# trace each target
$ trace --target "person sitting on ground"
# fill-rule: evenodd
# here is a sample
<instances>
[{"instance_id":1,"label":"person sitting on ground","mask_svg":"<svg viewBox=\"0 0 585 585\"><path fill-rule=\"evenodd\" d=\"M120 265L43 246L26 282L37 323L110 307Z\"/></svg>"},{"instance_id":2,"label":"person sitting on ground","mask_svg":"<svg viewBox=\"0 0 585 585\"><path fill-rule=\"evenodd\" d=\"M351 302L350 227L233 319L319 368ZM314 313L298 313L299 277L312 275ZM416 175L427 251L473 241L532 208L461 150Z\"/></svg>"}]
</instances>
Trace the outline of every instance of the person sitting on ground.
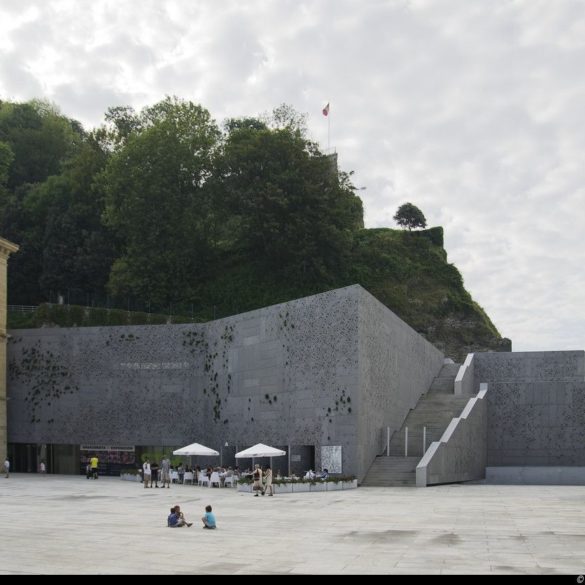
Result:
<instances>
[{"instance_id":1,"label":"person sitting on ground","mask_svg":"<svg viewBox=\"0 0 585 585\"><path fill-rule=\"evenodd\" d=\"M167 519L167 526L170 527L176 527L177 522L177 518L175 515L175 508L174 506L170 508L170 513Z\"/></svg>"},{"instance_id":2,"label":"person sitting on ground","mask_svg":"<svg viewBox=\"0 0 585 585\"><path fill-rule=\"evenodd\" d=\"M207 505L205 509L206 511L205 515L201 518L204 525L203 528L206 529L216 529L216 521L215 516L212 511L212 505Z\"/></svg>"},{"instance_id":3,"label":"person sitting on ground","mask_svg":"<svg viewBox=\"0 0 585 585\"><path fill-rule=\"evenodd\" d=\"M188 527L192 526L192 523L187 522L186 519L180 509L179 504L171 508L171 513L168 517L168 527L179 527L186 526Z\"/></svg>"}]
</instances>

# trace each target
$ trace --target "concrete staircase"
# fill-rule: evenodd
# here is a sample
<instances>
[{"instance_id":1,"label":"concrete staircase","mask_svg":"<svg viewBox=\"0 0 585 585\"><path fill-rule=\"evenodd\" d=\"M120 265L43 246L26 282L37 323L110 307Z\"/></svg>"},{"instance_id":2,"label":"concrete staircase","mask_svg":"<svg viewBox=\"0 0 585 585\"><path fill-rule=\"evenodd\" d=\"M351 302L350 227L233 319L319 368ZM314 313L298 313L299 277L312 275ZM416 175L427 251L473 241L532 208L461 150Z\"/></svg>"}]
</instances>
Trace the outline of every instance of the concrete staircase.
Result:
<instances>
[{"instance_id":1,"label":"concrete staircase","mask_svg":"<svg viewBox=\"0 0 585 585\"><path fill-rule=\"evenodd\" d=\"M390 442L390 457L384 456L377 457L361 485L366 486L414 486L416 482L416 466L424 454L423 445L423 427L426 427L425 451L433 441L439 440L451 420L460 414L470 397L454 396L454 382L460 364L445 364L433 382L428 392L421 397L415 408L409 412L400 430L394 433ZM408 427L408 448L405 457L405 428Z\"/></svg>"},{"instance_id":2,"label":"concrete staircase","mask_svg":"<svg viewBox=\"0 0 585 585\"><path fill-rule=\"evenodd\" d=\"M369 487L411 486L416 486L416 467L421 457L413 457L381 456L376 458L363 482L359 485Z\"/></svg>"}]
</instances>

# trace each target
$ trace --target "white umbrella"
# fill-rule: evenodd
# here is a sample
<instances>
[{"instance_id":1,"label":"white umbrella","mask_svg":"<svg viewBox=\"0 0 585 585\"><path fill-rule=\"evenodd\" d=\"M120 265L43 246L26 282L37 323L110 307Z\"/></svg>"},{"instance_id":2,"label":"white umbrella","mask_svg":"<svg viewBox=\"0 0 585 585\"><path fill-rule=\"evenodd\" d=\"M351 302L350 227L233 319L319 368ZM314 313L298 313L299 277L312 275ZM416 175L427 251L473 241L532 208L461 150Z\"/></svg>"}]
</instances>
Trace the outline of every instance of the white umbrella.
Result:
<instances>
[{"instance_id":1,"label":"white umbrella","mask_svg":"<svg viewBox=\"0 0 585 585\"><path fill-rule=\"evenodd\" d=\"M235 454L235 458L246 458L269 457L281 456L286 455L286 451L274 448L261 443L259 443L249 448L239 452Z\"/></svg>"},{"instance_id":2,"label":"white umbrella","mask_svg":"<svg viewBox=\"0 0 585 585\"><path fill-rule=\"evenodd\" d=\"M261 457L270 457L270 465L272 469L272 457L286 455L286 451L274 448L261 443L259 443L249 448L239 452L235 454L235 459L242 458L252 458L253 463L254 465L254 458Z\"/></svg>"},{"instance_id":3,"label":"white umbrella","mask_svg":"<svg viewBox=\"0 0 585 585\"><path fill-rule=\"evenodd\" d=\"M219 452L198 443L194 443L173 451L173 455L184 456L215 456L219 455Z\"/></svg>"}]
</instances>

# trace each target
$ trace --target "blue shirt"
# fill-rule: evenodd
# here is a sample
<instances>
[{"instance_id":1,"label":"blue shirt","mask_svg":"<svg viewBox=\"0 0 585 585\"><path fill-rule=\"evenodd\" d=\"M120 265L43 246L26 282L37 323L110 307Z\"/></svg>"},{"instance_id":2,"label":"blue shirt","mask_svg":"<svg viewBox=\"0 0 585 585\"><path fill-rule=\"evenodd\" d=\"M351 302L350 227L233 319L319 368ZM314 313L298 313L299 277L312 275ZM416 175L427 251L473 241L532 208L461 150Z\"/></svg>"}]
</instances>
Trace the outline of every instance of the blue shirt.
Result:
<instances>
[{"instance_id":1,"label":"blue shirt","mask_svg":"<svg viewBox=\"0 0 585 585\"><path fill-rule=\"evenodd\" d=\"M168 517L168 526L171 527L176 527L178 523L178 517L175 513L171 513Z\"/></svg>"},{"instance_id":2,"label":"blue shirt","mask_svg":"<svg viewBox=\"0 0 585 585\"><path fill-rule=\"evenodd\" d=\"M216 527L216 522L215 515L211 512L206 512L205 514L205 518L208 526L212 527Z\"/></svg>"}]
</instances>

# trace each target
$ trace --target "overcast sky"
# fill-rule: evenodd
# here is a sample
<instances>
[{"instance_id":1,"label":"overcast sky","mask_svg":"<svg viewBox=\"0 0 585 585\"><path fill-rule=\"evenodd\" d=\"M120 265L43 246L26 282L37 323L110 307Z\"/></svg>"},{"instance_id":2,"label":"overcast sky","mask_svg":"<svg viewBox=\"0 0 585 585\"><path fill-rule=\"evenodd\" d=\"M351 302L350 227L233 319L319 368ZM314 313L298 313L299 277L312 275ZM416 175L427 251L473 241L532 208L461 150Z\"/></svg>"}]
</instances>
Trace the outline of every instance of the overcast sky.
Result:
<instances>
[{"instance_id":1,"label":"overcast sky","mask_svg":"<svg viewBox=\"0 0 585 585\"><path fill-rule=\"evenodd\" d=\"M0 0L0 99L23 101L37 96L54 101L66 115L80 120L87 128L99 125L108 106L130 105L138 109L173 94L202 104L220 124L225 118L261 114L285 102L307 115L310 134L326 150L330 123L330 142L337 149L341 170L352 171L364 203L366 227L396 227L392 218L399 204L410 201L422 209L430 226L444 226L447 258L461 270L467 290L486 311L502 335L512 339L514 351L585 349L585 1L579 0L281 0ZM320 113L327 102L331 102L329 120Z\"/></svg>"}]
</instances>

